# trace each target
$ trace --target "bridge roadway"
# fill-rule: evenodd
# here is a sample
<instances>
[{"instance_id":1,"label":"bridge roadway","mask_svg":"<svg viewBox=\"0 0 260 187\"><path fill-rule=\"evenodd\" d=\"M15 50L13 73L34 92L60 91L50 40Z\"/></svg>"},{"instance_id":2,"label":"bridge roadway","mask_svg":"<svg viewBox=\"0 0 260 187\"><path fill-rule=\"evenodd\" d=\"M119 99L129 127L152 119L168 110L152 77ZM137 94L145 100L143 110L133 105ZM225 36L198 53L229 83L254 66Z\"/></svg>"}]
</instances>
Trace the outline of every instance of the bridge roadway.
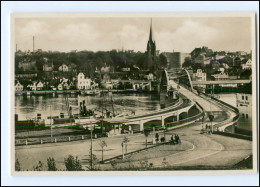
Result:
<instances>
[{"instance_id":1,"label":"bridge roadway","mask_svg":"<svg viewBox=\"0 0 260 187\"><path fill-rule=\"evenodd\" d=\"M203 108L206 112L215 111L223 111L223 109L218 106L215 104L214 104L208 100L199 96L192 92L182 86L180 86L179 92L182 94L186 97L193 101L198 102ZM172 87L176 88L178 85L174 81L170 80L169 83Z\"/></svg>"},{"instance_id":2,"label":"bridge roadway","mask_svg":"<svg viewBox=\"0 0 260 187\"><path fill-rule=\"evenodd\" d=\"M224 111L227 115L227 119L221 122L213 122L214 129L218 129L217 128L222 131L224 131L226 127L227 127L234 124L233 120L235 116L236 118L237 113L233 110L225 105L218 102L203 95L200 95L200 96L190 91L182 86L180 86L179 92L186 96L188 98L194 101L194 102L198 102L202 107L206 113L215 112L222 112ZM173 81L169 81L169 84L174 87L177 87L177 83L176 83Z\"/></svg>"},{"instance_id":3,"label":"bridge roadway","mask_svg":"<svg viewBox=\"0 0 260 187\"><path fill-rule=\"evenodd\" d=\"M216 85L231 84L247 84L251 82L251 80L222 80L220 81L192 81L192 84L195 85L214 85L212 84Z\"/></svg>"},{"instance_id":4,"label":"bridge roadway","mask_svg":"<svg viewBox=\"0 0 260 187\"><path fill-rule=\"evenodd\" d=\"M133 116L126 118L129 120L137 119L141 118L150 117L155 115L159 115L171 112L176 111L183 108L191 105L191 101L190 100L185 98L181 98L181 103L176 106L175 104L175 106L160 110L156 111L158 112L153 112L146 114L138 116Z\"/></svg>"}]
</instances>

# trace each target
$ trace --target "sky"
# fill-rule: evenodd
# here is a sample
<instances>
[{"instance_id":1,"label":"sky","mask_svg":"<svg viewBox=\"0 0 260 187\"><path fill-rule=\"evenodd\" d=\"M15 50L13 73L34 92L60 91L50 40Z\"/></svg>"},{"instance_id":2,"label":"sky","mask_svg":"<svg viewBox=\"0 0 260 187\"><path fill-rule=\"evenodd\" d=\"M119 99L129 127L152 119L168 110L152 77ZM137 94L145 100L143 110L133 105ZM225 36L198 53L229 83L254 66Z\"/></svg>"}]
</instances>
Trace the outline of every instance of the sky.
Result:
<instances>
[{"instance_id":1,"label":"sky","mask_svg":"<svg viewBox=\"0 0 260 187\"><path fill-rule=\"evenodd\" d=\"M151 18L145 17L125 18L115 17L111 18L105 17L54 17L42 18L32 17L30 18L15 18L15 41L18 50L32 50L33 46L32 38L35 36L35 49L58 51L63 51L67 52L73 50L106 51L114 49L121 49L145 52L149 34L149 30ZM199 47L206 46L216 51L245 51L249 52L251 49L251 22L250 17L168 17L152 17L153 34L157 48L161 52L185 52L190 53L194 48Z\"/></svg>"}]
</instances>

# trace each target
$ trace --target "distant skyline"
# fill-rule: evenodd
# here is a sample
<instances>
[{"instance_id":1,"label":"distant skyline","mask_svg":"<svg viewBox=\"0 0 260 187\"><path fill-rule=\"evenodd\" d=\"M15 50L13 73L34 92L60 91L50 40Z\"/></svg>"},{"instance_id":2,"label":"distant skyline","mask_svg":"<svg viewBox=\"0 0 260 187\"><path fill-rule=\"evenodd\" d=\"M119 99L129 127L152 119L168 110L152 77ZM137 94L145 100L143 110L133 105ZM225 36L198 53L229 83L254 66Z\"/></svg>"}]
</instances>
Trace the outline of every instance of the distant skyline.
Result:
<instances>
[{"instance_id":1,"label":"distant skyline","mask_svg":"<svg viewBox=\"0 0 260 187\"><path fill-rule=\"evenodd\" d=\"M128 18L88 18L78 18L68 17L56 18L52 18L16 18L15 23L15 38L18 50L28 50L32 51L33 45L33 36L35 36L35 50L40 49L46 51L50 50L55 51L62 51L67 52L73 50L106 51L114 49L121 49L145 52L149 34L149 30L151 18L144 17ZM203 17L196 17L184 18L171 17L160 18L156 17L152 18L153 24L153 35L156 42L156 48L162 52L173 52L171 51L190 53L194 48L206 46L216 51L245 51L249 52L251 49L251 21L250 17L213 17L209 18Z\"/></svg>"}]
</instances>

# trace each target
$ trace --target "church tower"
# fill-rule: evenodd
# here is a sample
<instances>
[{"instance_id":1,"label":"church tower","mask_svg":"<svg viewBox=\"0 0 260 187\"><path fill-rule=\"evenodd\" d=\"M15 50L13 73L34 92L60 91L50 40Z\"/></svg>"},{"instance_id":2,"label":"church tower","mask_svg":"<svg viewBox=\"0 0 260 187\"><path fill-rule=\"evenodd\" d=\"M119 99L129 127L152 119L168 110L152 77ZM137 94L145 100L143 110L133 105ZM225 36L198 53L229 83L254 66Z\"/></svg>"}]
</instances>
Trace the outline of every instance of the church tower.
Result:
<instances>
[{"instance_id":1,"label":"church tower","mask_svg":"<svg viewBox=\"0 0 260 187\"><path fill-rule=\"evenodd\" d=\"M155 41L153 37L152 22L152 21L151 19L150 28L149 39L148 39L146 52L148 56L148 67L154 66L153 65L153 63L155 59L156 53L156 45Z\"/></svg>"}]
</instances>

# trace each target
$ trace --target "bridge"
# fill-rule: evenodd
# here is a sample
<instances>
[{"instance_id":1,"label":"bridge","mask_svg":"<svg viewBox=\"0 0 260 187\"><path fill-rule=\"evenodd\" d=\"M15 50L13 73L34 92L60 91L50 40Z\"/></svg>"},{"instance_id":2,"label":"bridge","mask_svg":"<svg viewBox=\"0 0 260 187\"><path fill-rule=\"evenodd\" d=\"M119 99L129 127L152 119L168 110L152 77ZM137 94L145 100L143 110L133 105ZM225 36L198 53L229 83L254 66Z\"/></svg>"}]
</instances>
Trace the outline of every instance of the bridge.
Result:
<instances>
[{"instance_id":1,"label":"bridge","mask_svg":"<svg viewBox=\"0 0 260 187\"><path fill-rule=\"evenodd\" d=\"M204 93L200 94L192 87L197 84L192 81L191 80L191 79L188 71L184 69L181 71L179 70L177 74L179 77L177 81L176 77L176 73L171 76L172 71L171 73L167 73L167 75L171 75L167 78L169 80L167 84L172 88L176 90L184 95L188 98L201 105L205 112L205 119L210 115L208 114L213 114L215 117L219 115L226 115L226 118L224 120L217 122L213 122L213 126L214 130L225 131L226 128L230 126L235 127L232 125L236 124L239 118L239 110L236 108L226 103ZM251 81L249 80L238 80L237 83L248 83Z\"/></svg>"},{"instance_id":2,"label":"bridge","mask_svg":"<svg viewBox=\"0 0 260 187\"><path fill-rule=\"evenodd\" d=\"M195 85L217 85L232 84L247 84L251 82L251 80L221 80L219 81L192 81L192 84Z\"/></svg>"},{"instance_id":3,"label":"bridge","mask_svg":"<svg viewBox=\"0 0 260 187\"><path fill-rule=\"evenodd\" d=\"M239 118L239 113L238 109L223 102L213 97L210 97L205 94L199 94L193 87L197 83L192 82L191 78L187 70L183 69L181 73L180 71L172 77L172 72L163 71L160 86L160 98L168 97L169 92L174 92L178 97L178 102L166 108L151 112L139 115L129 116L123 118L119 118L115 121L114 119L108 120L113 123L117 121L123 123L127 127L129 131L142 131L146 129L156 129L175 128L178 126L188 125L189 124L202 119L207 120L210 114L215 116L215 118L224 118L220 121L212 121L213 130L223 131L229 126L236 124ZM149 83L149 80L144 82ZM243 81L247 83L249 81ZM128 80L124 82L129 82ZM177 80L178 75L178 82Z\"/></svg>"}]
</instances>

